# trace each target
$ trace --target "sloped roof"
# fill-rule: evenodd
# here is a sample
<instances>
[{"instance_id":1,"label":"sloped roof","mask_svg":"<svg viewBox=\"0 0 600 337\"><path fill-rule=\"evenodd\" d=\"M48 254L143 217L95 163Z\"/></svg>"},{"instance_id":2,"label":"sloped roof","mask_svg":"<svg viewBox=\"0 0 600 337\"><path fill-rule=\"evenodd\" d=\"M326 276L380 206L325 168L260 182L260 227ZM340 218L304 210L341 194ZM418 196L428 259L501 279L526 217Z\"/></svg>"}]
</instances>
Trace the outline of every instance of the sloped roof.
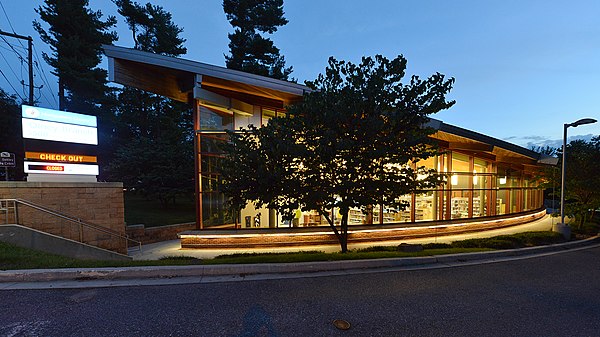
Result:
<instances>
[{"instance_id":1,"label":"sloped roof","mask_svg":"<svg viewBox=\"0 0 600 337\"><path fill-rule=\"evenodd\" d=\"M109 80L118 83L149 91L181 101L192 102L197 94L194 90L200 88L213 94L234 98L250 104L277 108L281 108L300 100L310 89L303 85L239 71L195 61L161 55L123 47L104 45L103 49L109 60ZM528 165L545 164L556 165L557 159L496 138L442 122L432 118L429 125L438 131L431 137L442 142L450 149L465 150L490 154L507 161Z\"/></svg>"}]
</instances>

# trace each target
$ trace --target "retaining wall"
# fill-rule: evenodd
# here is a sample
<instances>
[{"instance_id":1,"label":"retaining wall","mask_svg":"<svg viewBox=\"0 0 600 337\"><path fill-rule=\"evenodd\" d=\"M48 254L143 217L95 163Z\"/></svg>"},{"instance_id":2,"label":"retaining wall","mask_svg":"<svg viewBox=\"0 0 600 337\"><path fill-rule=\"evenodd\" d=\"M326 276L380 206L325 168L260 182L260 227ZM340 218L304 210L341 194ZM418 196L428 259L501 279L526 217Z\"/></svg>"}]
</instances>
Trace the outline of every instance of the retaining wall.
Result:
<instances>
[{"instance_id":1,"label":"retaining wall","mask_svg":"<svg viewBox=\"0 0 600 337\"><path fill-rule=\"evenodd\" d=\"M177 240L179 233L186 231L194 230L196 227L196 223L185 223L181 224L177 224L153 227L148 227L146 228L144 224L128 225L126 228L126 232L129 238L142 242L144 244L152 243L170 240Z\"/></svg>"},{"instance_id":2,"label":"retaining wall","mask_svg":"<svg viewBox=\"0 0 600 337\"><path fill-rule=\"evenodd\" d=\"M125 236L123 192L123 183L91 183L43 182L0 182L0 199L23 199L66 215L79 218L84 221L107 229ZM76 241L82 239L85 243L126 254L126 242L115 236L93 230L85 229L81 230L80 226L66 220L38 211L26 206L19 205L18 213L19 219L18 224Z\"/></svg>"}]
</instances>

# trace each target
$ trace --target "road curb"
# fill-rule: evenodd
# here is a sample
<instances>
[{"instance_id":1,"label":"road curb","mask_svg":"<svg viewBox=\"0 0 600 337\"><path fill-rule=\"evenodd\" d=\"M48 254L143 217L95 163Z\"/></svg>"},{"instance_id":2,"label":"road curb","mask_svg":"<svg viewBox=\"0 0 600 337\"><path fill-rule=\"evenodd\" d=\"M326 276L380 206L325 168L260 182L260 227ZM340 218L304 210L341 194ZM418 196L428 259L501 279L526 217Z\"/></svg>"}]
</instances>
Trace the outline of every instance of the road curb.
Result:
<instances>
[{"instance_id":1,"label":"road curb","mask_svg":"<svg viewBox=\"0 0 600 337\"><path fill-rule=\"evenodd\" d=\"M198 278L214 276L241 276L261 274L284 274L373 269L441 264L453 264L474 261L517 258L530 255L537 255L552 252L559 252L592 245L600 243L600 236L587 239L566 243L518 249L434 256L403 258L394 258L322 262L316 262L248 264L214 265L180 266L154 266L138 267L45 269L0 271L0 283L71 281L106 280L147 279L174 278L185 277Z\"/></svg>"}]
</instances>

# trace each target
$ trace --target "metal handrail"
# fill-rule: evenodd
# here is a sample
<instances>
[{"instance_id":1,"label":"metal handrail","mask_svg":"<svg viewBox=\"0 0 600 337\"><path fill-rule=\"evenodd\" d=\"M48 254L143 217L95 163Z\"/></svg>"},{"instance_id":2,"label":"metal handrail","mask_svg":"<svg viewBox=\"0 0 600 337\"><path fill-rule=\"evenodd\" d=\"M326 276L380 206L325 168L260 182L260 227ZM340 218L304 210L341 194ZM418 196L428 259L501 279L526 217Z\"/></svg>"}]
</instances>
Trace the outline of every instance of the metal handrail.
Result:
<instances>
[{"instance_id":1,"label":"metal handrail","mask_svg":"<svg viewBox=\"0 0 600 337\"><path fill-rule=\"evenodd\" d=\"M13 207L15 223L19 225L17 205L20 204L27 206L42 212L68 221L79 225L79 242L83 242L83 227L113 236L115 236L126 241L126 250L128 250L130 242L137 246L141 253L142 245L141 241L131 239L126 235L124 235L119 232L87 222L77 217L71 216L34 203L26 200L16 198L14 199L0 199L0 211L6 210L6 224L8 224L8 219L9 202L13 202Z\"/></svg>"}]
</instances>

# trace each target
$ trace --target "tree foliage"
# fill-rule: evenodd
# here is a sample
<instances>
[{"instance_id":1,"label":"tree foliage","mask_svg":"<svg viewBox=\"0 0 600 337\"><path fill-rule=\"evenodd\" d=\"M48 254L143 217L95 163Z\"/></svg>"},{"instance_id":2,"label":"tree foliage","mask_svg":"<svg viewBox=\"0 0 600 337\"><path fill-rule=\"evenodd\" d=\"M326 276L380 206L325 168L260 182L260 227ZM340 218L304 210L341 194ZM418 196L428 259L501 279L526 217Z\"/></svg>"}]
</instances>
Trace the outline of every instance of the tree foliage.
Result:
<instances>
[{"instance_id":1,"label":"tree foliage","mask_svg":"<svg viewBox=\"0 0 600 337\"><path fill-rule=\"evenodd\" d=\"M131 31L134 42L134 48L154 53L171 56L176 56L185 54L188 50L182 45L187 41L178 35L184 31L172 21L172 15L161 7L148 3L145 5L141 5L130 0L116 0L115 3L118 7L118 13L124 17Z\"/></svg>"},{"instance_id":2,"label":"tree foliage","mask_svg":"<svg viewBox=\"0 0 600 337\"><path fill-rule=\"evenodd\" d=\"M43 42L49 45L52 51L51 55L43 53L44 60L55 70L51 72L59 78L59 89L60 109L65 109L96 114L96 106L104 101L109 90L107 86L107 71L97 67L101 60L101 44L110 44L117 39L117 33L109 31L116 23L116 19L113 15L102 21L102 11L93 11L88 8L89 0L45 0L43 5L36 8L41 20L46 22L49 26L48 30L44 29L38 20L33 22L34 28L40 35Z\"/></svg>"},{"instance_id":3,"label":"tree foliage","mask_svg":"<svg viewBox=\"0 0 600 337\"><path fill-rule=\"evenodd\" d=\"M0 87L0 152L5 152L14 153L16 158L24 158L24 155L21 126L21 111L16 99L18 98L14 95L10 95L2 89ZM22 180L23 176L23 167L22 162L17 161L16 167L8 169L10 180ZM5 179L4 175L5 171L2 167L0 173L4 176L1 180Z\"/></svg>"},{"instance_id":4,"label":"tree foliage","mask_svg":"<svg viewBox=\"0 0 600 337\"><path fill-rule=\"evenodd\" d=\"M596 209L600 209L600 168L597 163L600 162L600 135L590 141L580 140L574 140L567 144L566 151L565 203L565 214L568 216L573 216L580 229L589 219L593 218ZM550 190L554 191L554 197L559 199L562 188L562 177L561 173L563 148L547 148L538 149L538 152L557 156L559 160L557 166L549 166L542 170L539 175L540 186Z\"/></svg>"},{"instance_id":5,"label":"tree foliage","mask_svg":"<svg viewBox=\"0 0 600 337\"><path fill-rule=\"evenodd\" d=\"M261 128L251 127L236 133L230 132L231 141L225 150L227 155L223 163L224 192L230 197L233 205L240 208L250 201L278 210L289 217L295 209L314 210L326 218L340 242L342 252L347 252L348 215L350 208L358 207L366 210L374 205L385 205L401 209L408 205L398 197L415 191L437 186L444 179L437 172L419 165L419 161L438 153L433 144L428 144L427 136L434 131L427 127L428 116L453 105L454 101L447 101L445 96L451 89L454 80L437 73L426 79L413 76L407 84L402 83L406 68L406 61L403 55L391 60L378 55L374 58L364 57L359 65L330 58L325 74L319 75L315 81L308 83L313 91L305 95L304 100L288 109L288 117L271 119L267 125ZM337 211L342 216L339 229L332 216Z\"/></svg>"},{"instance_id":6,"label":"tree foliage","mask_svg":"<svg viewBox=\"0 0 600 337\"><path fill-rule=\"evenodd\" d=\"M131 87L123 87L118 96L119 105L117 109L115 131L121 145L115 150L115 157L109 168L113 178L123 181L127 188L134 189L146 195L158 199L165 208L179 196L190 193L193 189L193 172L194 168L192 111L189 105ZM117 0L118 13L124 16L133 35L136 49L171 56L179 56L187 51L183 44L186 40L178 36L183 30L172 22L172 16L161 7L149 4L143 5L127 0Z\"/></svg>"},{"instance_id":7,"label":"tree foliage","mask_svg":"<svg viewBox=\"0 0 600 337\"><path fill-rule=\"evenodd\" d=\"M280 50L276 47L271 39L265 37L260 34L274 34L279 27L289 23L284 17L283 0L223 0L223 8L228 20L235 29L232 34L228 34L230 54L225 56L227 69L229 68L278 79L287 80L292 71L292 67L286 68L284 56L280 55Z\"/></svg>"},{"instance_id":8,"label":"tree foliage","mask_svg":"<svg viewBox=\"0 0 600 337\"><path fill-rule=\"evenodd\" d=\"M595 137L589 142L578 140L571 141L567 146L566 153L567 158L566 162L565 199L570 201L565 206L567 214L574 214L580 229L586 221L593 217L594 210L600 208L600 168L598 164L600 161L600 137ZM562 149L561 152L561 161L562 159Z\"/></svg>"}]
</instances>

